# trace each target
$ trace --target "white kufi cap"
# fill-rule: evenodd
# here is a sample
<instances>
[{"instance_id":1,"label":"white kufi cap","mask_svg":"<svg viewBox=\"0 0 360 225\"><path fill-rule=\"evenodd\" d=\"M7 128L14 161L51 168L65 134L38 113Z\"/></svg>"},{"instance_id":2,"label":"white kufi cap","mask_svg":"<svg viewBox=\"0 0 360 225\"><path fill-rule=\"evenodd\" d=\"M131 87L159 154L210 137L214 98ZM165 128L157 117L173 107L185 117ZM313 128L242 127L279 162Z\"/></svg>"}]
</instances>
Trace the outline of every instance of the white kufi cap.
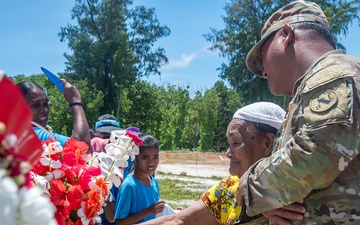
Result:
<instances>
[{"instance_id":1,"label":"white kufi cap","mask_svg":"<svg viewBox=\"0 0 360 225\"><path fill-rule=\"evenodd\" d=\"M267 102L258 102L246 106L241 108L236 111L233 117L233 118L237 118L242 119L248 121L260 123L265 124L277 129L278 131L281 126L284 119L286 113L285 112L281 107L273 103Z\"/></svg>"}]
</instances>

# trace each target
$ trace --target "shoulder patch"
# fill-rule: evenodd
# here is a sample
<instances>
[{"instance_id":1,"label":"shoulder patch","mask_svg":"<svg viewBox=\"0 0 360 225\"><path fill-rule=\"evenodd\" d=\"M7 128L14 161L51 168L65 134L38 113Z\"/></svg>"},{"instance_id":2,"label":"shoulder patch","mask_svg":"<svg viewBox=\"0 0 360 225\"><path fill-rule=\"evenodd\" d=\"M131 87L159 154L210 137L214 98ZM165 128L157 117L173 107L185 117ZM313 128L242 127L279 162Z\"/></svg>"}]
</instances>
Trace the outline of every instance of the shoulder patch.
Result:
<instances>
[{"instance_id":1,"label":"shoulder patch","mask_svg":"<svg viewBox=\"0 0 360 225\"><path fill-rule=\"evenodd\" d=\"M352 77L356 76L356 72L351 66L348 62L345 62L336 64L335 60L334 60L330 58L322 61L314 68L317 70L313 75L308 78L307 82L307 86L306 90L312 90L317 87L324 84L328 83L339 78L348 77Z\"/></svg>"},{"instance_id":2,"label":"shoulder patch","mask_svg":"<svg viewBox=\"0 0 360 225\"><path fill-rule=\"evenodd\" d=\"M309 102L309 106L312 111L317 112L324 112L330 109L337 103L338 99L338 98L335 92L331 90L326 90L325 92L323 91L318 92L312 96L311 100Z\"/></svg>"}]
</instances>

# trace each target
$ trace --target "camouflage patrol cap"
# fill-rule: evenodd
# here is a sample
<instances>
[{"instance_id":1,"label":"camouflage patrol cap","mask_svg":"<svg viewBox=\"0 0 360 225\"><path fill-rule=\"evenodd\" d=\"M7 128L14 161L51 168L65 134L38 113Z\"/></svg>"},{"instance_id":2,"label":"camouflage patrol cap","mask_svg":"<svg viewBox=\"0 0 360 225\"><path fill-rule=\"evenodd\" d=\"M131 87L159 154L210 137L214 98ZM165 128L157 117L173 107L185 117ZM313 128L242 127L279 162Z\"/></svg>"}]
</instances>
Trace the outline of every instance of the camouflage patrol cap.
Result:
<instances>
[{"instance_id":1,"label":"camouflage patrol cap","mask_svg":"<svg viewBox=\"0 0 360 225\"><path fill-rule=\"evenodd\" d=\"M292 24L300 22L315 22L323 25L329 29L329 24L325 15L321 8L315 3L299 0L291 3L273 13L266 22L261 32L261 39L249 52L246 58L246 64L250 71L251 71L257 75L262 77L262 70L263 72L261 53L261 47L266 40L274 33L280 29L286 24Z\"/></svg>"}]
</instances>

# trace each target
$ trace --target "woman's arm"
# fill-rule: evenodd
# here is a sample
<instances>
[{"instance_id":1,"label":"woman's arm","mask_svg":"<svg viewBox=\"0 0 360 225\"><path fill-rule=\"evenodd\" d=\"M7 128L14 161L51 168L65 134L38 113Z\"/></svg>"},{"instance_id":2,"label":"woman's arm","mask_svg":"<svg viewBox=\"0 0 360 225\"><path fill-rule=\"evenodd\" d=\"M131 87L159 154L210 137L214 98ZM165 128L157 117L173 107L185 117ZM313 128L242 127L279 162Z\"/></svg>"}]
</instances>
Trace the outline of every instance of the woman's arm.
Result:
<instances>
[{"instance_id":1,"label":"woman's arm","mask_svg":"<svg viewBox=\"0 0 360 225\"><path fill-rule=\"evenodd\" d=\"M166 216L159 217L155 219L146 222L140 224L144 225L219 225L215 218L210 212L207 207L202 201L203 200L198 200L198 201L182 211L178 213ZM116 224L119 225L121 224Z\"/></svg>"},{"instance_id":2,"label":"woman's arm","mask_svg":"<svg viewBox=\"0 0 360 225\"><path fill-rule=\"evenodd\" d=\"M78 90L72 85L64 79L62 77L61 81L63 85L64 89L64 97L70 106L72 112L73 120L73 128L72 137L77 140L86 142L88 144L89 148L88 152L92 152L92 150L90 142L90 133L89 128L85 114L81 102L81 96Z\"/></svg>"}]
</instances>

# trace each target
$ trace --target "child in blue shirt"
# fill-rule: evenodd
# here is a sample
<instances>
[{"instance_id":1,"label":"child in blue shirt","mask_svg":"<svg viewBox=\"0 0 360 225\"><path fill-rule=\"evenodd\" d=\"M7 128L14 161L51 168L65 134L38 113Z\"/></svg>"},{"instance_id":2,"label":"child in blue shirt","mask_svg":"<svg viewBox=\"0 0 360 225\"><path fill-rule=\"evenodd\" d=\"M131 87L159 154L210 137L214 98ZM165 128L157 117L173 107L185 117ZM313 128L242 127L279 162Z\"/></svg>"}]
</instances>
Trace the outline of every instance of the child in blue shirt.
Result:
<instances>
[{"instance_id":1,"label":"child in blue shirt","mask_svg":"<svg viewBox=\"0 0 360 225\"><path fill-rule=\"evenodd\" d=\"M117 225L133 224L147 221L155 218L155 215L163 211L165 205L165 201L159 201L159 190L157 181L153 175L158 167L159 161L159 141L151 135L147 134L139 134L139 136L142 140L142 145L139 150L139 154L135 157L134 164L134 170L133 174L129 174L121 185L116 201L115 212L115 219Z\"/></svg>"}]
</instances>

